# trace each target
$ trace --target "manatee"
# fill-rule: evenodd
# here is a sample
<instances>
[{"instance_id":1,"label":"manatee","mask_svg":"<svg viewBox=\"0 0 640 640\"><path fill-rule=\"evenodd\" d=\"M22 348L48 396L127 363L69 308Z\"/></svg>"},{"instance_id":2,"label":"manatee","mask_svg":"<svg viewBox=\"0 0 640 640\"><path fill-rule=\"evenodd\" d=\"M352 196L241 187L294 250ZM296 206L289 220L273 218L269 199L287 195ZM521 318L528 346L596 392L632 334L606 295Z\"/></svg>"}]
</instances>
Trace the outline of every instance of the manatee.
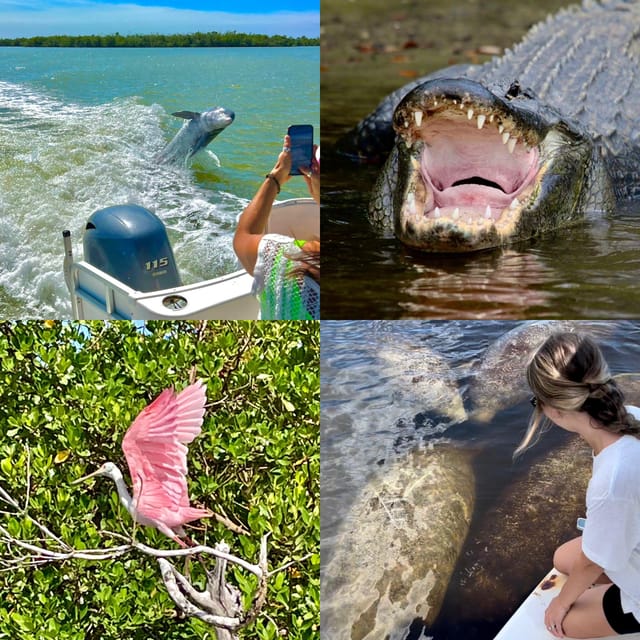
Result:
<instances>
[{"instance_id":1,"label":"manatee","mask_svg":"<svg viewBox=\"0 0 640 640\"><path fill-rule=\"evenodd\" d=\"M431 624L437 615L472 517L475 485L470 454L454 447L436 445L426 450L416 451L388 466L367 484L351 508L337 537L335 552L325 569L321 583L321 639L326 640L395 640L406 637L412 627Z\"/></svg>"},{"instance_id":2,"label":"manatee","mask_svg":"<svg viewBox=\"0 0 640 640\"><path fill-rule=\"evenodd\" d=\"M342 440L347 437L356 442L374 432L387 432L390 438L377 440L377 448L370 441L367 448L371 464L386 458L392 453L406 452L408 447L413 448L417 439L429 435L439 434L452 424L464 420L466 415L459 387L452 371L443 358L425 346L417 348L402 341L398 344L387 344L387 336L377 335L375 350L378 362L370 353L371 345L367 345L369 352L365 353L357 346L348 352L323 361L321 390L324 428ZM348 456L356 452L341 450L341 454ZM348 402L348 411L345 415L345 402Z\"/></svg>"},{"instance_id":3,"label":"manatee","mask_svg":"<svg viewBox=\"0 0 640 640\"><path fill-rule=\"evenodd\" d=\"M640 373L621 373L613 376L624 396L627 403L628 404L640 407Z\"/></svg>"},{"instance_id":4,"label":"manatee","mask_svg":"<svg viewBox=\"0 0 640 640\"><path fill-rule=\"evenodd\" d=\"M449 424L466 421L467 415L459 387L457 376L443 356L430 349L426 344L382 344L377 355L384 365L383 374L391 378L395 399L410 408L413 414L426 410L433 414L445 417L449 420Z\"/></svg>"},{"instance_id":5,"label":"manatee","mask_svg":"<svg viewBox=\"0 0 640 640\"><path fill-rule=\"evenodd\" d=\"M472 535L466 540L443 607L443 616L447 621L449 633L453 619L463 628L473 620L475 627L482 625L493 626L494 633L501 626L551 566L554 551L562 543L578 535L576 518L585 515L585 495L592 468L592 456L590 448L577 436L561 434L562 443L543 453L518 477L523 465L517 462L513 468L514 480L505 487L492 507L480 513ZM524 455L528 457L537 453L534 448ZM473 607L460 607L460 603L471 603Z\"/></svg>"},{"instance_id":6,"label":"manatee","mask_svg":"<svg viewBox=\"0 0 640 640\"><path fill-rule=\"evenodd\" d=\"M473 372L473 380L470 387L470 398L473 409L470 417L479 422L487 423L499 412L524 400L531 395L526 379L526 367L530 356L551 334L561 331L572 331L588 333L595 336L602 336L609 332L613 326L609 323L570 321L537 321L522 323L502 336L486 349L478 368Z\"/></svg>"}]
</instances>

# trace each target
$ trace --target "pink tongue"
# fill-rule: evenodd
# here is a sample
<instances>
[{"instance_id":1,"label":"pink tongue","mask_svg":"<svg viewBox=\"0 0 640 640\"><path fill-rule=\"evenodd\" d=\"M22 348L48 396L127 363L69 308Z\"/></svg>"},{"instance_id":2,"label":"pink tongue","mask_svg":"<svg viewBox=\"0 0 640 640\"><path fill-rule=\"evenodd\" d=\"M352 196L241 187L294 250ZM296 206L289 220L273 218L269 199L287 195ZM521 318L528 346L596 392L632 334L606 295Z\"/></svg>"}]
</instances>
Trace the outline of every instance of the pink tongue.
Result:
<instances>
[{"instance_id":1,"label":"pink tongue","mask_svg":"<svg viewBox=\"0 0 640 640\"><path fill-rule=\"evenodd\" d=\"M483 208L487 206L504 208L510 204L513 197L508 195L497 189L483 185L466 184L447 188L440 192L435 192L435 205L440 207L453 206L482 206Z\"/></svg>"}]
</instances>

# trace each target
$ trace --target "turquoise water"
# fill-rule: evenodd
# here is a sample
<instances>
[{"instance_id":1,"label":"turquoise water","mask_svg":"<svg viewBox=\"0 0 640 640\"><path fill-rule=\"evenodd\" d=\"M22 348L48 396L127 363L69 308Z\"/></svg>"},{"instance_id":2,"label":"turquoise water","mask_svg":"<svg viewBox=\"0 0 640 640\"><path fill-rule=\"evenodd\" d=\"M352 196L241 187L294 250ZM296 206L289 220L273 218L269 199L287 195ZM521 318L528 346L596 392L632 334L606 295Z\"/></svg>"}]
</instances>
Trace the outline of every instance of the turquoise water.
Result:
<instances>
[{"instance_id":1,"label":"turquoise water","mask_svg":"<svg viewBox=\"0 0 640 640\"><path fill-rule=\"evenodd\" d=\"M319 48L227 49L60 49L0 48L0 318L70 317L69 296L62 277L62 229L71 229L76 255L81 253L81 236L87 218L98 208L131 201L153 210L167 225L183 281L187 283L218 276L236 267L231 243L235 220L275 162L288 124L311 123L319 139ZM183 121L170 115L177 110L201 110L220 105L235 111L235 121L185 167L159 166L152 159L180 129ZM283 189L280 198L308 196L302 177L293 178Z\"/></svg>"}]
</instances>

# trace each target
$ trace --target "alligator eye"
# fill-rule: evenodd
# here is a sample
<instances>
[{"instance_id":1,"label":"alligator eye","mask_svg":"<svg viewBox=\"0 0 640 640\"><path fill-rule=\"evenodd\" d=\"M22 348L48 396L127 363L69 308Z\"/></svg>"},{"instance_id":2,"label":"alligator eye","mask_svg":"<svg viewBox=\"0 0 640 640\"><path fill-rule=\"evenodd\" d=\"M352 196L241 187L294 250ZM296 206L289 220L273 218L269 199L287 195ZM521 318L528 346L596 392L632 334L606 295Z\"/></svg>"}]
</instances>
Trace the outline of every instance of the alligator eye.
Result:
<instances>
[{"instance_id":1,"label":"alligator eye","mask_svg":"<svg viewBox=\"0 0 640 640\"><path fill-rule=\"evenodd\" d=\"M511 99L515 98L519 95L521 91L521 87L518 81L516 79L510 86L505 95L506 99Z\"/></svg>"}]
</instances>

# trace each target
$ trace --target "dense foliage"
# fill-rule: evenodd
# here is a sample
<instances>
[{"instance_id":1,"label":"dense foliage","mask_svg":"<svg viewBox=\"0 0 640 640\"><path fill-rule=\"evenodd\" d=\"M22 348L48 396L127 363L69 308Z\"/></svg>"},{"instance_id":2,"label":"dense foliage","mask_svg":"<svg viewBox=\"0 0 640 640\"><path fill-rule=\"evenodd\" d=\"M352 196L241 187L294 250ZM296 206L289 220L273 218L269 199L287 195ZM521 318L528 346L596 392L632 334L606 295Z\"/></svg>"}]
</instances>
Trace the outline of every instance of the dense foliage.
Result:
<instances>
[{"instance_id":1,"label":"dense foliage","mask_svg":"<svg viewBox=\"0 0 640 640\"><path fill-rule=\"evenodd\" d=\"M258 34L246 34L233 31L222 33L216 32L164 35L160 34L136 35L122 35L118 33L109 35L63 36L63 35L8 39L0 39L0 46L55 47L264 47L319 46L319 38L297 37L292 37L281 35L270 36Z\"/></svg>"},{"instance_id":2,"label":"dense foliage","mask_svg":"<svg viewBox=\"0 0 640 640\"><path fill-rule=\"evenodd\" d=\"M270 578L267 603L256 623L239 633L242 638L317 639L319 629L319 324L287 322L131 323L66 323L60 322L0 323L0 485L23 505L29 494L29 513L78 550L122 544L102 532L132 533L133 521L118 501L114 483L103 477L72 487L70 483L109 459L119 465L129 483L126 463L120 447L124 433L139 411L165 387L185 388L192 365L207 387L208 406L202 432L189 449L189 486L192 502L226 516L251 531L249 536L233 533L212 519L202 520L187 533L204 544L225 540L234 554L257 563L261 535L269 532L269 570L299 560ZM166 592L155 561L135 550L118 559L96 562L77 560L0 571L0 638L39 640L191 639L216 638L212 628L197 619L181 617ZM0 522L15 538L33 540L42 536L27 517L0 513ZM175 543L152 528L137 527L135 538L158 548L175 549ZM256 579L235 567L228 576L250 599ZM15 552L0 537L0 560L8 560ZM199 565L192 562L192 577L198 578ZM1 501L0 510L11 510Z\"/></svg>"}]
</instances>

